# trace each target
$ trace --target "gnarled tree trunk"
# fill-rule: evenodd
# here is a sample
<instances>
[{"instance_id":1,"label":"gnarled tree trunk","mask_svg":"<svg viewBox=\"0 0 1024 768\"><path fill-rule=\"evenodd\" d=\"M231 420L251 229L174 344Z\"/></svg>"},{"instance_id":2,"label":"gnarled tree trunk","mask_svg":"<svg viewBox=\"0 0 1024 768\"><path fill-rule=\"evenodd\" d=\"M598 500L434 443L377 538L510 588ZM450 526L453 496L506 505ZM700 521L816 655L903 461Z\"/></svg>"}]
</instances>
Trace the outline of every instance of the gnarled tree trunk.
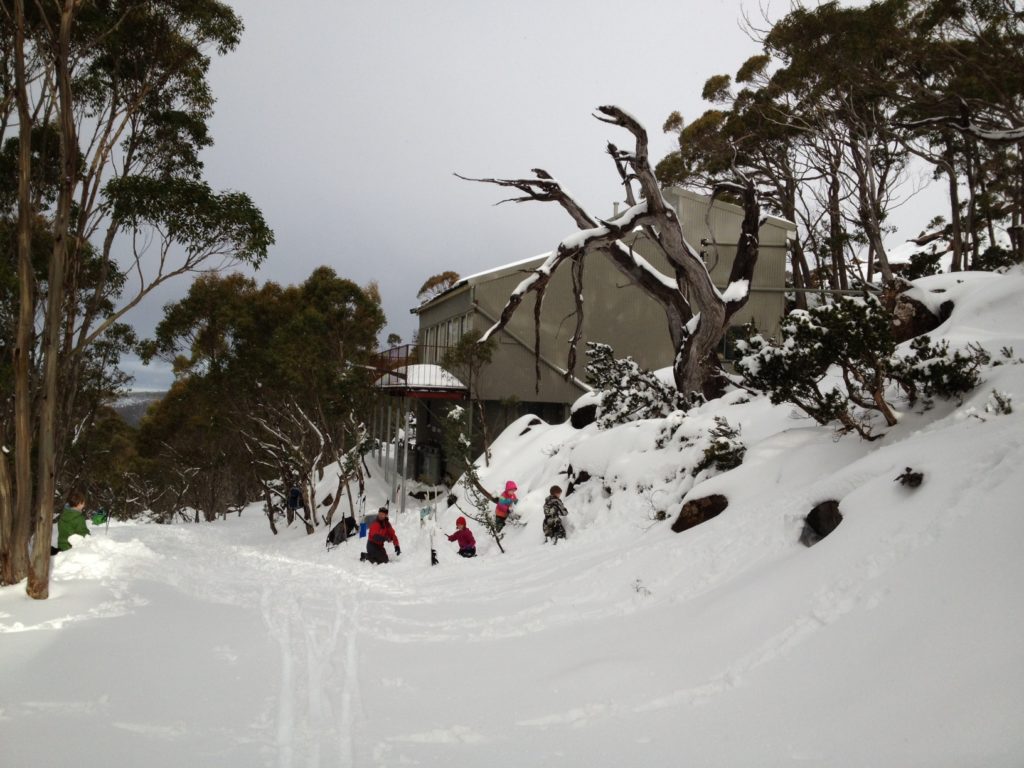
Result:
<instances>
[{"instance_id":1,"label":"gnarled tree trunk","mask_svg":"<svg viewBox=\"0 0 1024 768\"><path fill-rule=\"evenodd\" d=\"M690 395L703 392L706 380L717 372L715 351L733 314L745 305L758 252L759 204L753 183L743 177L736 183L721 185L714 195L726 190L743 198L745 214L740 240L726 292L717 290L698 251L688 243L676 212L664 198L649 160L647 132L636 119L616 106L598 107L597 119L627 129L635 139L634 151L623 151L611 144L607 147L622 180L629 210L607 222L589 214L543 169L534 169L535 179L469 179L517 189L526 194L511 201L558 202L574 220L580 231L564 239L544 262L513 291L497 322L481 337L482 342L507 325L529 291L538 294L535 315L539 325L540 310L545 291L555 271L566 262L578 264L594 251L608 254L615 266L663 308L675 354L673 369L677 389ZM635 253L623 239L641 227L653 244L664 254L674 273L666 275ZM571 342L566 375L573 373L580 333L576 333ZM581 328L583 308L580 282L575 280L576 292L577 329ZM535 352L539 360L539 337L535 337Z\"/></svg>"}]
</instances>

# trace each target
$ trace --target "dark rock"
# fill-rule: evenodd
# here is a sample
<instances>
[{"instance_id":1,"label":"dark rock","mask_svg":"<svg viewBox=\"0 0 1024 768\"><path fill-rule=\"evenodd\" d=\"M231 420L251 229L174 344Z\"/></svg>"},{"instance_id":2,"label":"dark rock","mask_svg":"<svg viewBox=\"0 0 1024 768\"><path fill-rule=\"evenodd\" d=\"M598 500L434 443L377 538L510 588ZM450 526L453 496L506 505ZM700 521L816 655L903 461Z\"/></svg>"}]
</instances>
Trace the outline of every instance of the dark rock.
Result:
<instances>
[{"instance_id":1,"label":"dark rock","mask_svg":"<svg viewBox=\"0 0 1024 768\"><path fill-rule=\"evenodd\" d=\"M590 480L593 477L585 470L580 470L569 482L565 493L566 497L572 494L578 485L582 484Z\"/></svg>"},{"instance_id":2,"label":"dark rock","mask_svg":"<svg viewBox=\"0 0 1024 768\"><path fill-rule=\"evenodd\" d=\"M725 496L718 494L714 494L703 498L688 501L684 504L678 517L672 525L672 530L677 533L681 532L714 518L727 508L729 502Z\"/></svg>"},{"instance_id":3,"label":"dark rock","mask_svg":"<svg viewBox=\"0 0 1024 768\"><path fill-rule=\"evenodd\" d=\"M582 407L572 412L570 420L571 425L577 429L581 429L595 422L597 413L597 404L591 404Z\"/></svg>"},{"instance_id":4,"label":"dark rock","mask_svg":"<svg viewBox=\"0 0 1024 768\"><path fill-rule=\"evenodd\" d=\"M827 500L815 506L805 519L805 524L799 541L806 546L810 547L830 534L840 524L843 519L839 509L839 502L834 500Z\"/></svg>"},{"instance_id":5,"label":"dark rock","mask_svg":"<svg viewBox=\"0 0 1024 768\"><path fill-rule=\"evenodd\" d=\"M945 322L952 314L955 305L952 300L947 300L940 305L939 310L939 318L940 322Z\"/></svg>"},{"instance_id":6,"label":"dark rock","mask_svg":"<svg viewBox=\"0 0 1024 768\"><path fill-rule=\"evenodd\" d=\"M891 332L895 343L901 343L917 336L931 332L941 324L951 314L953 305L951 301L944 302L942 306L945 317L939 317L934 314L922 303L902 293L895 298L892 314L892 323Z\"/></svg>"},{"instance_id":7,"label":"dark rock","mask_svg":"<svg viewBox=\"0 0 1024 768\"><path fill-rule=\"evenodd\" d=\"M522 436L530 432L533 427L545 423L541 420L534 417L527 425L519 434L518 436Z\"/></svg>"}]
</instances>

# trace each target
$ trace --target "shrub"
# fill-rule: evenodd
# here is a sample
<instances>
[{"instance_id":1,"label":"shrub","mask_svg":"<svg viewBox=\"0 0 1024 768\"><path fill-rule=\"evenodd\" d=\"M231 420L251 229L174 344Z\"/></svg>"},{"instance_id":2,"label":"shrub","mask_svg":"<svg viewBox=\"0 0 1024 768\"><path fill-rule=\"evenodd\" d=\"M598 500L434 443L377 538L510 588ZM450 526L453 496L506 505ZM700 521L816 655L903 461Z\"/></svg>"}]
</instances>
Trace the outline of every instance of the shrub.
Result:
<instances>
[{"instance_id":1,"label":"shrub","mask_svg":"<svg viewBox=\"0 0 1024 768\"><path fill-rule=\"evenodd\" d=\"M696 476L702 471L712 467L720 472L724 472L736 468L742 463L746 449L745 445L739 440L740 429L730 425L726 418L715 416L716 426L707 432L711 443L704 449L702 459L692 470L692 475Z\"/></svg>"},{"instance_id":2,"label":"shrub","mask_svg":"<svg viewBox=\"0 0 1024 768\"><path fill-rule=\"evenodd\" d=\"M664 417L673 412L687 408L686 401L673 386L662 382L652 373L643 369L630 358L615 359L612 347L605 344L587 342L588 363L586 369L588 382L601 393L596 420L599 428L604 429L635 420Z\"/></svg>"},{"instance_id":3,"label":"shrub","mask_svg":"<svg viewBox=\"0 0 1024 768\"><path fill-rule=\"evenodd\" d=\"M855 432L869 441L881 436L873 433L873 414L880 414L889 427L896 425L896 416L885 395L894 386L904 391L912 403L919 396L949 398L958 396L978 385L980 367L990 360L983 348L971 345L966 354L957 351L951 356L946 342L934 345L926 335L912 340L910 356L896 357L890 316L874 296L860 300L844 299L806 311L797 311L788 316L781 327L782 343L772 343L757 335L740 344L745 356L736 365L749 387L768 393L773 403L791 402L821 424L838 423L840 433Z\"/></svg>"}]
</instances>

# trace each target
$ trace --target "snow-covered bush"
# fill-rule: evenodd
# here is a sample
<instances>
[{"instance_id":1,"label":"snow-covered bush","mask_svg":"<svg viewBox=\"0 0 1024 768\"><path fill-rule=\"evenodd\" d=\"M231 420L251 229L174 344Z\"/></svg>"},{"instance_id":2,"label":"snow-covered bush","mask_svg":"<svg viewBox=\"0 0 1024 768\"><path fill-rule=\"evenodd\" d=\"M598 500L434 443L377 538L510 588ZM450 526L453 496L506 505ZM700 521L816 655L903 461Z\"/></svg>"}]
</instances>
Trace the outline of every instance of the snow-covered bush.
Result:
<instances>
[{"instance_id":1,"label":"snow-covered bush","mask_svg":"<svg viewBox=\"0 0 1024 768\"><path fill-rule=\"evenodd\" d=\"M1021 262L1011 250L996 245L992 245L979 255L974 265L974 269L982 271L1002 271Z\"/></svg>"},{"instance_id":2,"label":"snow-covered bush","mask_svg":"<svg viewBox=\"0 0 1024 768\"><path fill-rule=\"evenodd\" d=\"M895 386L904 391L912 403L919 394L947 398L958 396L978 385L978 368L989 360L981 347L970 347L967 355L957 351L951 357L946 341L934 346L926 335L912 341L910 356L896 356L896 345L891 333L891 317L874 296L858 300L844 299L806 311L791 312L781 327L782 343L774 343L756 335L738 345L744 356L736 365L749 387L768 393L773 403L791 402L821 424L839 423L839 433L855 432L868 441L876 438L871 421L877 412L889 427L898 421L886 395Z\"/></svg>"},{"instance_id":3,"label":"snow-covered bush","mask_svg":"<svg viewBox=\"0 0 1024 768\"><path fill-rule=\"evenodd\" d=\"M664 417L673 412L687 408L687 402L672 385L662 382L654 373L644 370L631 358L615 359L612 347L605 344L588 342L587 380L600 394L596 420L599 428L604 429L634 420Z\"/></svg>"},{"instance_id":4,"label":"snow-covered bush","mask_svg":"<svg viewBox=\"0 0 1024 768\"><path fill-rule=\"evenodd\" d=\"M739 440L740 428L731 426L725 417L714 416L716 425L708 431L709 445L704 449L702 459L692 468L691 473L695 476L704 470L710 468L723 472L736 468L742 463L746 450L745 445Z\"/></svg>"},{"instance_id":5,"label":"snow-covered bush","mask_svg":"<svg viewBox=\"0 0 1024 768\"><path fill-rule=\"evenodd\" d=\"M901 276L907 280L912 281L922 277L939 274L941 272L940 261L944 253L934 249L919 251L911 255L907 266Z\"/></svg>"},{"instance_id":6,"label":"snow-covered bush","mask_svg":"<svg viewBox=\"0 0 1024 768\"><path fill-rule=\"evenodd\" d=\"M912 404L919 393L928 398L937 396L944 399L958 397L976 387L980 379L979 368L990 362L990 355L978 345L969 345L966 354L956 351L950 356L948 342L943 341L933 345L928 335L914 338L910 343L912 354L896 362L894 374L908 394Z\"/></svg>"}]
</instances>

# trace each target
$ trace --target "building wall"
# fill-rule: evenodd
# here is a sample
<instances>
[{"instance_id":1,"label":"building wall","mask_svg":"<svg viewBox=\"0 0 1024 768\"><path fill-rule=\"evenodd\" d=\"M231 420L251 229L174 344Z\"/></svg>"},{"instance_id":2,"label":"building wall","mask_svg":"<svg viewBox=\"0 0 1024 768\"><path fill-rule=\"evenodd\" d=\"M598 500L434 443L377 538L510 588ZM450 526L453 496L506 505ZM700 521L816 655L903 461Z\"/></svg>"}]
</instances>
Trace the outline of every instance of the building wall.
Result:
<instances>
[{"instance_id":1,"label":"building wall","mask_svg":"<svg viewBox=\"0 0 1024 768\"><path fill-rule=\"evenodd\" d=\"M533 354L535 294L528 295L504 331L496 336L498 346L493 362L481 376L479 391L482 399L500 401L515 398L524 403L572 403L585 389L578 382L566 381L563 375L575 322L570 270L564 265L552 278L545 296L540 326L541 374L538 392ZM576 378L585 379L586 340L610 344L618 357L630 356L641 366L652 370L670 365L674 354L664 312L603 254L595 253L586 258L584 273L585 322L575 370ZM481 279L477 284L464 286L421 312L420 343L432 344L452 335L451 327L484 331L497 320L511 293L541 260L526 263L521 270ZM743 216L741 208L720 201L708 211L706 197L675 188L665 194L680 210L684 231L692 245L703 252L712 277L720 288L725 288ZM734 326L753 322L761 332L776 336L784 307L784 296L787 230L792 226L770 217L761 230L760 251L749 302L733 319ZM650 242L638 241L634 247L657 268L671 274L667 261ZM711 243L709 224L716 231L717 247Z\"/></svg>"}]
</instances>

